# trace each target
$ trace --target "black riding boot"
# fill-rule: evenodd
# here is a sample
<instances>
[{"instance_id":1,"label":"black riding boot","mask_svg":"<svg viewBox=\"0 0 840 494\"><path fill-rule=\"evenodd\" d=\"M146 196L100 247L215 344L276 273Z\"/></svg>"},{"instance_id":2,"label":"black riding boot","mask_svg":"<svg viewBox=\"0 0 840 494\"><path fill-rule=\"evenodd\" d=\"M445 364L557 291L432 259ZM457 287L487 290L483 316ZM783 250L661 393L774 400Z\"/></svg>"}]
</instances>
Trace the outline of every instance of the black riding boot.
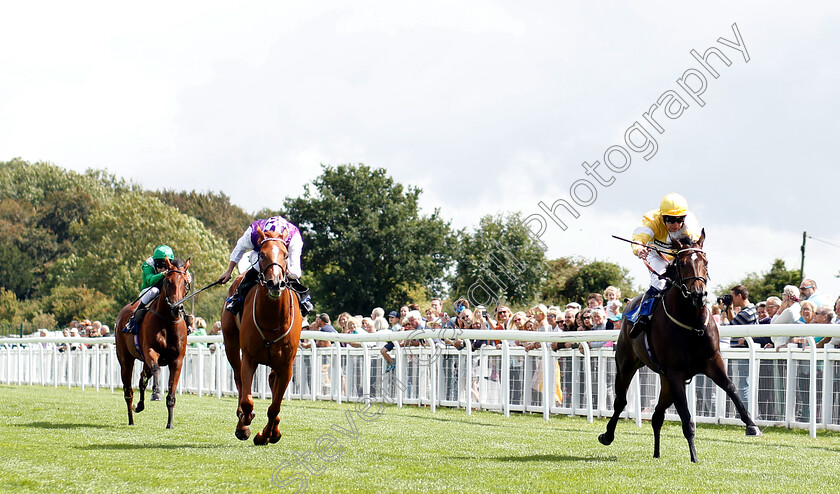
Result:
<instances>
[{"instance_id":1,"label":"black riding boot","mask_svg":"<svg viewBox=\"0 0 840 494\"><path fill-rule=\"evenodd\" d=\"M301 283L298 279L289 279L289 287L297 293L300 301L300 307L303 317L305 317L315 309L311 301L311 294L309 289L303 285Z\"/></svg>"},{"instance_id":2,"label":"black riding boot","mask_svg":"<svg viewBox=\"0 0 840 494\"><path fill-rule=\"evenodd\" d=\"M139 332L139 328L142 322L143 318L148 310L148 307L141 302L136 309L133 314L127 322L125 329L122 331L129 333L137 335Z\"/></svg>"},{"instance_id":3,"label":"black riding boot","mask_svg":"<svg viewBox=\"0 0 840 494\"><path fill-rule=\"evenodd\" d=\"M251 288L256 284L258 276L257 270L249 269L238 286L233 295L227 298L225 309L235 314L239 314L242 312L244 300Z\"/></svg>"},{"instance_id":4,"label":"black riding boot","mask_svg":"<svg viewBox=\"0 0 840 494\"><path fill-rule=\"evenodd\" d=\"M650 324L651 320L650 315L645 314L638 316L637 320L634 324L629 333L630 338L636 338L645 331ZM645 302L649 299L658 295L661 291L651 286L644 295L639 304L640 311Z\"/></svg>"}]
</instances>

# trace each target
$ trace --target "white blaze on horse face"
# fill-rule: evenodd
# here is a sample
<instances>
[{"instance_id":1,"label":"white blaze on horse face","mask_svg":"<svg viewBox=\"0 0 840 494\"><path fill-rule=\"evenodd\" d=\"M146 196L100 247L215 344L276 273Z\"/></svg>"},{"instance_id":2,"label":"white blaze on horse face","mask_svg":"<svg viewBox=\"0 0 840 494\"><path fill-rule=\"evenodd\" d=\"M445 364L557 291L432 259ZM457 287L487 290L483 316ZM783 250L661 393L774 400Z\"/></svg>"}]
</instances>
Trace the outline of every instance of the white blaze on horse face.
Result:
<instances>
[{"instance_id":1,"label":"white blaze on horse face","mask_svg":"<svg viewBox=\"0 0 840 494\"><path fill-rule=\"evenodd\" d=\"M282 259L279 246L274 242L270 242L270 252L264 254L264 259L270 263L274 263L267 270L264 276L268 279L279 282L282 278L283 273L278 261Z\"/></svg>"},{"instance_id":2,"label":"white blaze on horse face","mask_svg":"<svg viewBox=\"0 0 840 494\"><path fill-rule=\"evenodd\" d=\"M697 253L695 252L696 253L692 253L691 258L692 261L696 261L697 259Z\"/></svg>"}]
</instances>

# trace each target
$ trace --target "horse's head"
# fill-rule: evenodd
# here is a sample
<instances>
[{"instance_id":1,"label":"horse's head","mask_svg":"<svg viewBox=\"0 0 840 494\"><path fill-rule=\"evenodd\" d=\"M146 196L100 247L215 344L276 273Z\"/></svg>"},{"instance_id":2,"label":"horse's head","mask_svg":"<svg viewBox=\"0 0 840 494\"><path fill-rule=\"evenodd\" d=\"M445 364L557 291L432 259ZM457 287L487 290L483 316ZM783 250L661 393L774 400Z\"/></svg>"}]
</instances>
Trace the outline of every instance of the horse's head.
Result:
<instances>
[{"instance_id":1,"label":"horse's head","mask_svg":"<svg viewBox=\"0 0 840 494\"><path fill-rule=\"evenodd\" d=\"M695 308L700 309L707 304L707 293L706 289L707 279L707 258L705 253L702 249L705 238L705 231L702 229L700 239L696 242L692 242L687 236L672 240L672 246L676 252L674 260L669 266L668 273L670 278L685 298L690 298Z\"/></svg>"},{"instance_id":2,"label":"horse's head","mask_svg":"<svg viewBox=\"0 0 840 494\"><path fill-rule=\"evenodd\" d=\"M185 263L179 259L174 259L170 261L168 257L163 260L166 268L163 284L162 291L165 295L165 300L171 307L173 303L186 297L190 289L191 276L188 272L191 262L189 258ZM174 318L180 309L180 306L176 307L172 307L172 314Z\"/></svg>"},{"instance_id":3,"label":"horse's head","mask_svg":"<svg viewBox=\"0 0 840 494\"><path fill-rule=\"evenodd\" d=\"M286 287L286 277L288 257L288 250L285 242L288 231L286 231L281 234L271 231L263 232L261 228L257 227L259 250L259 284L266 288L270 297L275 299L279 297L282 292Z\"/></svg>"}]
</instances>

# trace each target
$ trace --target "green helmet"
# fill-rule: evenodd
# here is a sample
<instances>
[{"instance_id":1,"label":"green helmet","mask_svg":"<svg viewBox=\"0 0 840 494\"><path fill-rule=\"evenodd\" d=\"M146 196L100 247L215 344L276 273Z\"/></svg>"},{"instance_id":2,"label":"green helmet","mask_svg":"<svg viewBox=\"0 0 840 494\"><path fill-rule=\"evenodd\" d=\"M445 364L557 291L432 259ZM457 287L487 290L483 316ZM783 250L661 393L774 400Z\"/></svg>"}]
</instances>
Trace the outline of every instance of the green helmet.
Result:
<instances>
[{"instance_id":1,"label":"green helmet","mask_svg":"<svg viewBox=\"0 0 840 494\"><path fill-rule=\"evenodd\" d=\"M161 245L155 249L152 257L156 260L161 259L167 258L172 259L174 258L173 250L169 246L165 245Z\"/></svg>"}]
</instances>

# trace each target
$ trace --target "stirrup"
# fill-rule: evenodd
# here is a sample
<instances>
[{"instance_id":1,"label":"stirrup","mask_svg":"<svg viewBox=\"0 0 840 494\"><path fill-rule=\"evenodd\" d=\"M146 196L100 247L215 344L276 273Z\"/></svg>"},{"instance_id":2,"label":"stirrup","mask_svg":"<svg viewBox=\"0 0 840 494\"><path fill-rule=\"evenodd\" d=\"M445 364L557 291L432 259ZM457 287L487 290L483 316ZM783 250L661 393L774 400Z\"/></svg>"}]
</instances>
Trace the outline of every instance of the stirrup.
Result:
<instances>
[{"instance_id":1,"label":"stirrup","mask_svg":"<svg viewBox=\"0 0 840 494\"><path fill-rule=\"evenodd\" d=\"M235 292L234 294L226 298L225 310L227 310L235 315L241 311L241 303L239 298Z\"/></svg>"},{"instance_id":2,"label":"stirrup","mask_svg":"<svg viewBox=\"0 0 840 494\"><path fill-rule=\"evenodd\" d=\"M122 330L123 333L131 334L136 335L138 334L137 325L133 314L128 320Z\"/></svg>"},{"instance_id":3,"label":"stirrup","mask_svg":"<svg viewBox=\"0 0 840 494\"><path fill-rule=\"evenodd\" d=\"M311 295L307 295L304 299L301 300L299 304L303 317L305 317L310 313L314 311L314 307L311 301Z\"/></svg>"}]
</instances>

